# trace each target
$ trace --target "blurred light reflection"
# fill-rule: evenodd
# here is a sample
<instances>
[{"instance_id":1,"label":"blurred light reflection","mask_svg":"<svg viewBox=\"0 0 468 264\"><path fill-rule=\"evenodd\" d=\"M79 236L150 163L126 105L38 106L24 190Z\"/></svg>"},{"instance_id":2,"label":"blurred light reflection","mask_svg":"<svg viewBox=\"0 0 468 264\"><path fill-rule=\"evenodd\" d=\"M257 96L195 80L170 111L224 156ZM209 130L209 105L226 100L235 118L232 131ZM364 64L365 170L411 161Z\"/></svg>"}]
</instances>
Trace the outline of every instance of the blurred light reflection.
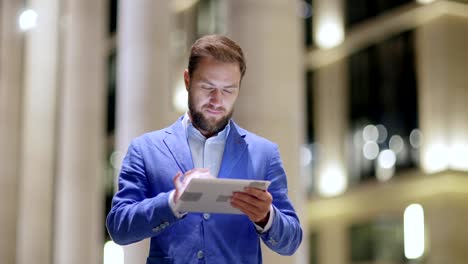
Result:
<instances>
[{"instance_id":1,"label":"blurred light reflection","mask_svg":"<svg viewBox=\"0 0 468 264\"><path fill-rule=\"evenodd\" d=\"M27 31L32 29L36 27L37 26L37 22L38 16L37 12L31 9L29 9L22 12L19 17L19 21L18 21L20 29L23 31Z\"/></svg>"},{"instance_id":2,"label":"blurred light reflection","mask_svg":"<svg viewBox=\"0 0 468 264\"><path fill-rule=\"evenodd\" d=\"M366 141L372 141L377 142L377 140L379 137L379 132L376 126L372 125L368 125L364 128L363 133L363 139Z\"/></svg>"},{"instance_id":3,"label":"blurred light reflection","mask_svg":"<svg viewBox=\"0 0 468 264\"><path fill-rule=\"evenodd\" d=\"M449 162L452 169L459 170L468 170L468 161L467 163L468 157L468 147L466 144L456 143L450 148L450 158Z\"/></svg>"},{"instance_id":4,"label":"blurred light reflection","mask_svg":"<svg viewBox=\"0 0 468 264\"><path fill-rule=\"evenodd\" d=\"M305 146L301 146L300 150L301 160L301 165L303 166L307 166L311 163L313 158L312 151L309 147Z\"/></svg>"},{"instance_id":5,"label":"blurred light reflection","mask_svg":"<svg viewBox=\"0 0 468 264\"><path fill-rule=\"evenodd\" d=\"M346 177L343 171L337 168L332 167L325 170L323 174L320 176L318 185L319 193L325 196L335 196L340 194L344 192L346 188L347 182Z\"/></svg>"},{"instance_id":6,"label":"blurred light reflection","mask_svg":"<svg viewBox=\"0 0 468 264\"><path fill-rule=\"evenodd\" d=\"M312 8L311 4L310 4L305 1L300 1L297 8L297 12L300 17L306 19L306 18L310 18L312 15Z\"/></svg>"},{"instance_id":7,"label":"blurred light reflection","mask_svg":"<svg viewBox=\"0 0 468 264\"><path fill-rule=\"evenodd\" d=\"M381 124L380 124L376 126L376 127L378 131L378 137L377 142L380 143L384 143L386 141L388 134L387 130L385 126Z\"/></svg>"},{"instance_id":8,"label":"blurred light reflection","mask_svg":"<svg viewBox=\"0 0 468 264\"><path fill-rule=\"evenodd\" d=\"M413 129L410 134L409 141L410 139L410 143L413 148L420 148L421 144L422 134L420 130L418 129Z\"/></svg>"},{"instance_id":9,"label":"blurred light reflection","mask_svg":"<svg viewBox=\"0 0 468 264\"><path fill-rule=\"evenodd\" d=\"M428 146L428 147L425 154L424 164L424 168L428 173L432 173L444 170L448 168L449 164L449 152L447 147L443 144L439 143L440 144L435 144Z\"/></svg>"},{"instance_id":10,"label":"blurred light reflection","mask_svg":"<svg viewBox=\"0 0 468 264\"><path fill-rule=\"evenodd\" d=\"M435 0L417 0L415 1L421 4L429 4L433 2L435 2Z\"/></svg>"},{"instance_id":11,"label":"blurred light reflection","mask_svg":"<svg viewBox=\"0 0 468 264\"><path fill-rule=\"evenodd\" d=\"M343 28L339 24L332 21L326 21L321 24L318 28L317 36L316 38L317 44L320 48L327 49L337 46L343 42L344 38L344 33Z\"/></svg>"},{"instance_id":12,"label":"blurred light reflection","mask_svg":"<svg viewBox=\"0 0 468 264\"><path fill-rule=\"evenodd\" d=\"M124 251L122 247L116 244L112 241L109 241L105 243L104 248L104 264L124 264Z\"/></svg>"},{"instance_id":13,"label":"blurred light reflection","mask_svg":"<svg viewBox=\"0 0 468 264\"><path fill-rule=\"evenodd\" d=\"M173 105L175 109L178 113L184 113L187 111L188 107L188 93L187 93L185 85L183 81L180 81L180 82L175 89L173 97Z\"/></svg>"},{"instance_id":14,"label":"blurred light reflection","mask_svg":"<svg viewBox=\"0 0 468 264\"><path fill-rule=\"evenodd\" d=\"M378 144L375 142L369 141L365 143L365 144L363 147L363 154L366 159L370 160L374 160L376 159L378 155L380 150Z\"/></svg>"},{"instance_id":15,"label":"blurred light reflection","mask_svg":"<svg viewBox=\"0 0 468 264\"><path fill-rule=\"evenodd\" d=\"M394 151L397 154L401 152L403 150L404 146L404 142L401 136L397 135L393 135L390 139L389 141L389 145L390 149Z\"/></svg>"},{"instance_id":16,"label":"blurred light reflection","mask_svg":"<svg viewBox=\"0 0 468 264\"><path fill-rule=\"evenodd\" d=\"M396 162L396 156L394 152L395 151L390 150L386 149L388 150L384 150L379 154L378 158L378 162L379 166L385 169L389 169L395 166Z\"/></svg>"},{"instance_id":17,"label":"blurred light reflection","mask_svg":"<svg viewBox=\"0 0 468 264\"><path fill-rule=\"evenodd\" d=\"M419 204L411 204L405 209L404 214L404 251L406 258L411 259L416 259L421 257L424 253L425 236L424 231L424 214L423 207Z\"/></svg>"}]
</instances>

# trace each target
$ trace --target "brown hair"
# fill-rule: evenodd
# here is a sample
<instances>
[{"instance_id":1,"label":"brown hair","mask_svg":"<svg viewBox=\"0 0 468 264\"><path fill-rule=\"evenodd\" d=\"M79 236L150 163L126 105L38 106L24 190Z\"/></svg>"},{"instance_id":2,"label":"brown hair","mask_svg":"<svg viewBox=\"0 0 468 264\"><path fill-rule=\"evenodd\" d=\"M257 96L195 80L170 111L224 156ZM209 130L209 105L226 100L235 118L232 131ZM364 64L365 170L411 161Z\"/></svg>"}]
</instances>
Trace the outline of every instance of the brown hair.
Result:
<instances>
[{"instance_id":1,"label":"brown hair","mask_svg":"<svg viewBox=\"0 0 468 264\"><path fill-rule=\"evenodd\" d=\"M246 70L245 58L242 50L239 45L232 40L227 37L220 35L208 35L200 38L193 44L190 50L190 53L188 65L188 70L190 77L196 69L198 64L202 58L211 57L218 61L228 63L238 63L241 76L241 80L244 75Z\"/></svg>"}]
</instances>

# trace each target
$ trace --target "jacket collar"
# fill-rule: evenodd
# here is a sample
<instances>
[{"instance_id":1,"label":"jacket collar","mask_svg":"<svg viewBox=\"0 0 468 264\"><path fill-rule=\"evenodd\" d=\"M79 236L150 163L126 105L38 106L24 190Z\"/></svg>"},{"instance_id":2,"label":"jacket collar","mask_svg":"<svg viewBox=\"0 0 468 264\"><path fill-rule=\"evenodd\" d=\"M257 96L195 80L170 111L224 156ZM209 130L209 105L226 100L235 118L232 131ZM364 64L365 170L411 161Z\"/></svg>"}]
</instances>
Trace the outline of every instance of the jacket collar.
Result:
<instances>
[{"instance_id":1,"label":"jacket collar","mask_svg":"<svg viewBox=\"0 0 468 264\"><path fill-rule=\"evenodd\" d=\"M194 167L187 139L186 132L182 123L183 116L174 123L163 131L167 134L163 140L166 146L175 160L180 170L184 173ZM219 178L230 178L231 171L238 162L246 149L247 144L244 138L246 134L234 121L230 120L230 130L227 139L219 173Z\"/></svg>"}]
</instances>

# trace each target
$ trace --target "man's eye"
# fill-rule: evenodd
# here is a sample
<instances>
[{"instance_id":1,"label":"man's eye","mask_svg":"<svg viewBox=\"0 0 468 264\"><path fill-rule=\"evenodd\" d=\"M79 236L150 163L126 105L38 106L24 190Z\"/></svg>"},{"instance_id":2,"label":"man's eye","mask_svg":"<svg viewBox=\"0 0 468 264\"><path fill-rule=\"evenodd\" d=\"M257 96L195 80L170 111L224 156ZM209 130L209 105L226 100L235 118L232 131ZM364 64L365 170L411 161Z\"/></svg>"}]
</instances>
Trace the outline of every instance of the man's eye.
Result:
<instances>
[{"instance_id":1,"label":"man's eye","mask_svg":"<svg viewBox=\"0 0 468 264\"><path fill-rule=\"evenodd\" d=\"M224 89L223 91L228 94L232 94L233 91L230 89Z\"/></svg>"}]
</instances>

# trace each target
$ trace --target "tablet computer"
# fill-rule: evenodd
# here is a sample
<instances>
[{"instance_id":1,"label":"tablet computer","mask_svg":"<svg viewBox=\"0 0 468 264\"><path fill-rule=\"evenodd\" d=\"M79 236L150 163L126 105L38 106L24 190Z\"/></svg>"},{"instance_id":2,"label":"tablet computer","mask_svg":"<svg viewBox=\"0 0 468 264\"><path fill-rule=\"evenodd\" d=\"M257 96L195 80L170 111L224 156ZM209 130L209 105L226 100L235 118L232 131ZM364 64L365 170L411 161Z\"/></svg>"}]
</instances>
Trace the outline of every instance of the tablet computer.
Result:
<instances>
[{"instance_id":1,"label":"tablet computer","mask_svg":"<svg viewBox=\"0 0 468 264\"><path fill-rule=\"evenodd\" d=\"M253 187L266 191L271 181L257 180L236 179L214 178L195 178L191 179L175 206L175 210L179 212L198 212L215 213L238 214L244 214L239 210L232 207L230 203L230 199L234 192L243 192L245 187Z\"/></svg>"}]
</instances>

